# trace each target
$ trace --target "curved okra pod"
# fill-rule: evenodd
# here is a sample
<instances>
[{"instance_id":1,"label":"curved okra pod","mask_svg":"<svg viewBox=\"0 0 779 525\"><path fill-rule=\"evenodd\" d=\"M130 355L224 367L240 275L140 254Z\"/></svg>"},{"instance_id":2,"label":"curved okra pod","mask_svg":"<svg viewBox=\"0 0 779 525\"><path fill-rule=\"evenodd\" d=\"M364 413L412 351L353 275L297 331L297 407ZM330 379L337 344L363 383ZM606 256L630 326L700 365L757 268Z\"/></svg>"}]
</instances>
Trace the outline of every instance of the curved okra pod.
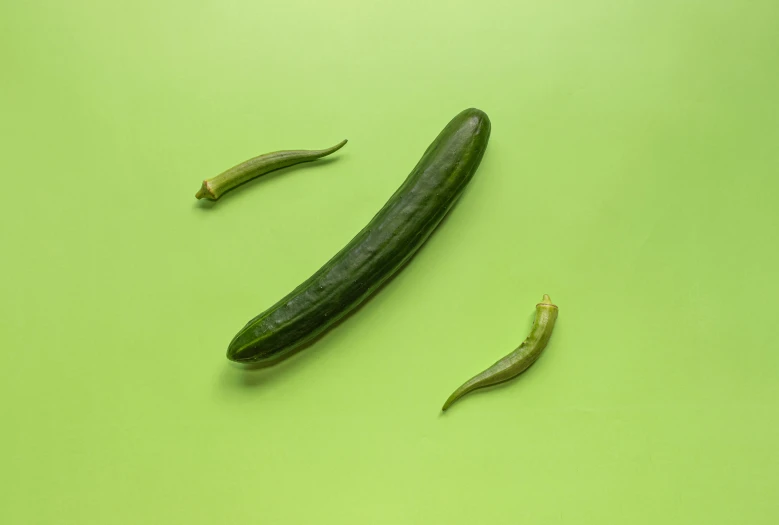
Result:
<instances>
[{"instance_id":1,"label":"curved okra pod","mask_svg":"<svg viewBox=\"0 0 779 525\"><path fill-rule=\"evenodd\" d=\"M550 339L558 313L558 307L552 303L549 295L544 295L542 302L536 305L536 316L530 334L516 350L503 358L486 370L475 376L461 386L447 399L442 408L444 412L457 400L471 391L503 382L513 378L528 369L538 358Z\"/></svg>"},{"instance_id":2,"label":"curved okra pod","mask_svg":"<svg viewBox=\"0 0 779 525\"><path fill-rule=\"evenodd\" d=\"M196 199L218 200L221 195L250 180L272 171L305 162L313 161L331 154L338 150L346 144L347 140L343 141L329 148L321 150L288 150L269 153L258 156L241 163L214 177L203 181L201 189L196 193Z\"/></svg>"}]
</instances>

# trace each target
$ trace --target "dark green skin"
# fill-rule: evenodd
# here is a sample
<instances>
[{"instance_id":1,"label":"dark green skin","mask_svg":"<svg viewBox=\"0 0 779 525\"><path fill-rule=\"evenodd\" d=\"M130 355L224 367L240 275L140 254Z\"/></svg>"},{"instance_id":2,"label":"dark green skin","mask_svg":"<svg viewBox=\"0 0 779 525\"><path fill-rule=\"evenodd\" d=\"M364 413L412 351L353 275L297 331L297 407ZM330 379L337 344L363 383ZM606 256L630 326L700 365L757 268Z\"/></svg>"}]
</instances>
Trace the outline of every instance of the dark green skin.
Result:
<instances>
[{"instance_id":1,"label":"dark green skin","mask_svg":"<svg viewBox=\"0 0 779 525\"><path fill-rule=\"evenodd\" d=\"M365 228L347 245L310 278L273 306L250 321L234 338L228 347L227 356L230 360L247 363L272 362L310 342L359 305L408 261L432 233L464 190L477 168L487 147L491 125L485 112L471 108L455 116L428 148L406 180Z\"/></svg>"}]
</instances>

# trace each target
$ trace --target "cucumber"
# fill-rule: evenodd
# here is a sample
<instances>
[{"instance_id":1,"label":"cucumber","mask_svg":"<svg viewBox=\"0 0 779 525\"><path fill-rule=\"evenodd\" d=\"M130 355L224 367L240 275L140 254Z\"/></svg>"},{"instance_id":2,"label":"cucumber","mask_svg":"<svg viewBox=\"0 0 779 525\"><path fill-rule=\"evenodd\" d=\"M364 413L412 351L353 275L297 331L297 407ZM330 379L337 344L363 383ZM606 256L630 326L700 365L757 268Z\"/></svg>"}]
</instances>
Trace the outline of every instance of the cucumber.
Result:
<instances>
[{"instance_id":1,"label":"cucumber","mask_svg":"<svg viewBox=\"0 0 779 525\"><path fill-rule=\"evenodd\" d=\"M383 283L407 262L431 234L461 194L480 163L488 143L491 127L489 119L481 110L469 108L455 116L427 149L406 180L368 224L350 242L311 277L274 305L248 322L230 342L227 352L228 360L245 363L266 362L270 364L310 342L363 302Z\"/></svg>"}]
</instances>

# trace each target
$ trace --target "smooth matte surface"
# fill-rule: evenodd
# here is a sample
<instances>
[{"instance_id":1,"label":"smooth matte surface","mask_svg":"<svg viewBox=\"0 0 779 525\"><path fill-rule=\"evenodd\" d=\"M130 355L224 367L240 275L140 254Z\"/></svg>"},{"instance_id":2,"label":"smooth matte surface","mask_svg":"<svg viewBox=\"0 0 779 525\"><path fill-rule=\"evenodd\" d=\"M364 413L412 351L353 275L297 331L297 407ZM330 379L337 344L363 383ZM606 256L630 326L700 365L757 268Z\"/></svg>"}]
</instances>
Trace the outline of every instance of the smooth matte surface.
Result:
<instances>
[{"instance_id":1,"label":"smooth matte surface","mask_svg":"<svg viewBox=\"0 0 779 525\"><path fill-rule=\"evenodd\" d=\"M0 3L0 174L4 199L0 211L0 524L478 524L776 524L779 520L779 350L777 346L779 144L779 3L766 1L399 2L93 1ZM404 179L431 140L456 113L470 105L485 110L493 121L492 139L481 167L451 215L407 268L360 311L308 350L274 369L247 373L225 359L226 344L244 323L304 280L360 230ZM441 417L440 405L456 386L521 343L544 292L561 308L556 330L542 358L516 382L469 396ZM258 153L291 148L323 148L345 138L350 144L330 159L265 177L209 206L193 198L202 180Z\"/></svg>"}]
</instances>

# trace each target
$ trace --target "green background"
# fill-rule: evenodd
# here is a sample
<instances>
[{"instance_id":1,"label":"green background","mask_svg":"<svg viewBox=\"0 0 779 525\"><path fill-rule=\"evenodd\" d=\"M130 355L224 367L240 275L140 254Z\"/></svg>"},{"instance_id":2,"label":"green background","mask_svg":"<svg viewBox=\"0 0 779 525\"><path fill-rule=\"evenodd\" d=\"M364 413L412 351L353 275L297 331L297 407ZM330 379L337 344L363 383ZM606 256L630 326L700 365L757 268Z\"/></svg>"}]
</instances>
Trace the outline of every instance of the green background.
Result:
<instances>
[{"instance_id":1,"label":"green background","mask_svg":"<svg viewBox=\"0 0 779 525\"><path fill-rule=\"evenodd\" d=\"M779 138L779 4L775 1L359 1L74 1L4 2L0 8L2 240L0 295L0 522L7 524L116 524L123 523L551 524L776 524L779 520L779 353L777 349ZM480 169L450 216L408 267L360 311L309 349L273 369L247 372L225 360L226 344L244 323L303 281L355 235L398 187L436 134L459 111L474 105L492 117L492 139ZM545 292L561 307L557 329L542 359L518 381L467 397L442 416L439 407L456 386L514 348L529 330L534 308ZM256 154L282 149L325 148L347 137L350 143L330 160L294 168L257 180L209 208L193 198L201 180Z\"/></svg>"}]
</instances>

